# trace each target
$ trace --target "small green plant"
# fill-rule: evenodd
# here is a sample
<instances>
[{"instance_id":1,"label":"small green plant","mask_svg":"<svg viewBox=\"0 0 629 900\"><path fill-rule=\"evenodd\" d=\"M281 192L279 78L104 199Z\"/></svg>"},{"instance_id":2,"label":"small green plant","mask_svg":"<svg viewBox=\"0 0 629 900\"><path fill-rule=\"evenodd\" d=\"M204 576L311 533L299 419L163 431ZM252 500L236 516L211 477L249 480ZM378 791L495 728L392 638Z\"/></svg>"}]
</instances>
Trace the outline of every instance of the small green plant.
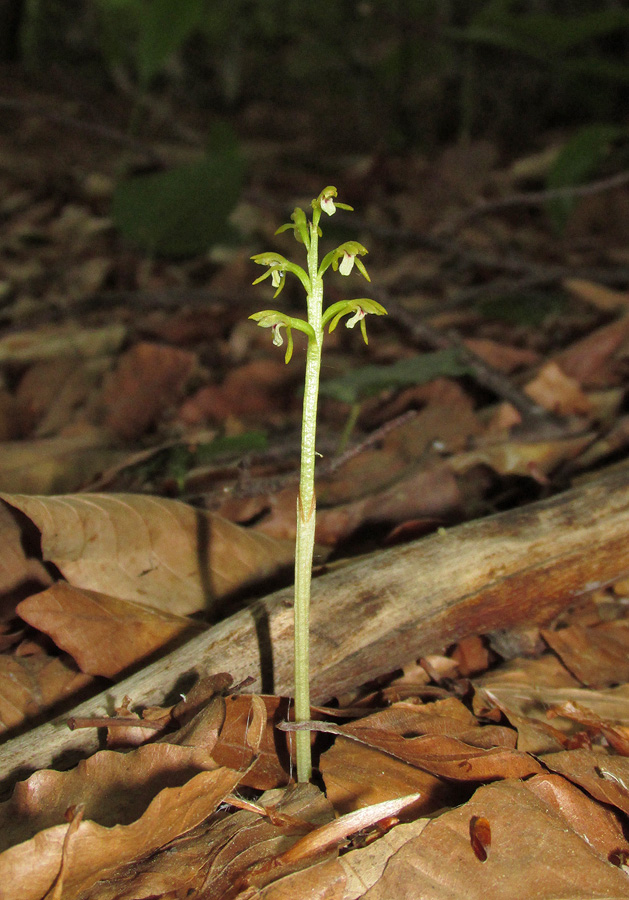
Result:
<instances>
[{"instance_id":1,"label":"small green plant","mask_svg":"<svg viewBox=\"0 0 629 900\"><path fill-rule=\"evenodd\" d=\"M307 336L307 350L302 424L300 481L297 502L297 523L295 561L294 641L295 695L295 722L304 722L310 720L309 665L309 622L310 588L315 535L316 503L315 491L316 421L322 347L325 327L333 331L343 316L351 315L346 324L350 329L359 323L366 344L365 314L385 315L386 311L381 304L366 298L336 302L323 311L323 276L330 266L346 277L354 267L369 281L369 277L360 257L368 252L359 242L347 241L326 255L320 263L318 243L321 235L319 224L322 213L333 215L338 207L350 211L352 207L336 201L337 189L328 185L312 203L312 217L309 222L302 208L296 208L291 216L292 222L281 226L276 233L292 229L296 240L304 245L307 255L307 270L274 252L262 253L252 257L253 261L269 268L254 284L270 276L277 297L284 285L287 271L294 274L304 287L307 297L307 320L290 316L276 310L264 310L249 317L261 326L272 328L274 345L282 346L284 340L280 330L285 327L287 344L285 362L289 362L293 352L293 328ZM311 777L310 732L296 731L297 780L306 783Z\"/></svg>"}]
</instances>

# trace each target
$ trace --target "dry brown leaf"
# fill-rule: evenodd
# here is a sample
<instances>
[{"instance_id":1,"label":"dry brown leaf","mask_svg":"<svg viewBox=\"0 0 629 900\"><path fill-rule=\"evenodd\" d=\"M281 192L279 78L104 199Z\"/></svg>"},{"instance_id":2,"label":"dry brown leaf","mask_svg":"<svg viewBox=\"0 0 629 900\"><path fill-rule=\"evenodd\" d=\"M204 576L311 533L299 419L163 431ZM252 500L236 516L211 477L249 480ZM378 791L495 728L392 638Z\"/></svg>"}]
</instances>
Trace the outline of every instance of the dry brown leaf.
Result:
<instances>
[{"instance_id":1,"label":"dry brown leaf","mask_svg":"<svg viewBox=\"0 0 629 900\"><path fill-rule=\"evenodd\" d=\"M13 333L0 338L0 363L10 362L22 364L39 360L71 356L84 358L113 353L119 349L126 335L127 328L124 324L118 322L96 329L90 329L74 324L59 326L44 326L38 329Z\"/></svg>"},{"instance_id":2,"label":"dry brown leaf","mask_svg":"<svg viewBox=\"0 0 629 900\"><path fill-rule=\"evenodd\" d=\"M0 806L0 833L4 842L4 852L0 854L0 883L11 885L11 892L3 895L3 900L39 898L54 884L61 866L65 847L62 822L66 820L67 809L80 805L85 816L92 820L81 823L72 841L72 865L64 869L64 898L72 898L81 894L98 881L114 873L124 864L152 853L198 825L211 814L240 781L243 772L216 766L209 748L156 743L125 753L101 751L81 763L75 770L65 773L43 770L17 785L11 800ZM263 702L256 696L250 698L251 717L246 737L248 748L246 766L254 759L266 728L266 710Z\"/></svg>"},{"instance_id":3,"label":"dry brown leaf","mask_svg":"<svg viewBox=\"0 0 629 900\"><path fill-rule=\"evenodd\" d=\"M457 663L460 674L465 677L476 674L486 670L489 666L490 660L489 651L481 637L477 635L471 635L458 642L452 653L452 657Z\"/></svg>"},{"instance_id":4,"label":"dry brown leaf","mask_svg":"<svg viewBox=\"0 0 629 900\"><path fill-rule=\"evenodd\" d=\"M91 677L77 671L74 663L66 658L50 657L43 653L33 656L18 657L5 654L0 655L0 733L19 726L25 719L33 717L59 702L68 698L91 682Z\"/></svg>"},{"instance_id":5,"label":"dry brown leaf","mask_svg":"<svg viewBox=\"0 0 629 900\"><path fill-rule=\"evenodd\" d=\"M625 311L629 305L629 293L625 291L618 291L594 282L576 278L564 280L563 287L572 295L592 305L597 309L609 312Z\"/></svg>"},{"instance_id":6,"label":"dry brown leaf","mask_svg":"<svg viewBox=\"0 0 629 900\"><path fill-rule=\"evenodd\" d=\"M203 771L193 776L183 786L160 789L141 817L128 824L118 824L107 827L88 820L82 822L72 839L72 864L64 879L64 900L72 900L81 896L98 881L109 877L125 864L154 853L165 845L194 828L215 811L226 795L235 789L242 774L224 767L213 771ZM67 826L55 825L37 833L33 838L4 851L0 856L0 882L3 886L3 900L40 900L53 884L59 870Z\"/></svg>"},{"instance_id":7,"label":"dry brown leaf","mask_svg":"<svg viewBox=\"0 0 629 900\"><path fill-rule=\"evenodd\" d=\"M541 758L547 767L583 788L594 798L617 808L629 816L629 759L600 752L594 752L585 748L546 754Z\"/></svg>"},{"instance_id":8,"label":"dry brown leaf","mask_svg":"<svg viewBox=\"0 0 629 900\"><path fill-rule=\"evenodd\" d=\"M572 900L618 900L627 896L629 883L626 873L609 863L607 854L627 845L618 818L558 776L542 775L523 783L509 780L480 788L468 803L431 821L417 838L412 839L391 858L381 878L364 896L364 900L417 900L452 900L457 897L472 900L555 900L568 897ZM485 818L491 827L491 851L486 861L482 863L475 854L470 841L470 821L473 816Z\"/></svg>"},{"instance_id":9,"label":"dry brown leaf","mask_svg":"<svg viewBox=\"0 0 629 900\"><path fill-rule=\"evenodd\" d=\"M573 459L592 442L593 435L587 434L572 437L540 441L517 441L512 439L497 443L489 443L474 450L458 454L448 460L449 467L456 473L463 473L476 466L484 465L502 475L518 475L536 477L548 475L562 463Z\"/></svg>"},{"instance_id":10,"label":"dry brown leaf","mask_svg":"<svg viewBox=\"0 0 629 900\"><path fill-rule=\"evenodd\" d=\"M110 363L107 357L84 360L72 357L41 361L30 366L18 385L16 396L20 418L21 436L30 435L45 437L58 435L79 417L85 417L85 407L91 396L100 392L103 376Z\"/></svg>"},{"instance_id":11,"label":"dry brown leaf","mask_svg":"<svg viewBox=\"0 0 629 900\"><path fill-rule=\"evenodd\" d=\"M506 374L510 374L519 369L531 367L540 362L540 355L533 350L509 345L485 338L468 338L462 343L495 369Z\"/></svg>"},{"instance_id":12,"label":"dry brown leaf","mask_svg":"<svg viewBox=\"0 0 629 900\"><path fill-rule=\"evenodd\" d=\"M427 734L416 737L409 737L369 726L369 718L340 727L326 725L317 729L342 736L380 750L432 774L458 781L485 781L500 778L522 778L542 771L538 763L529 755L507 747L479 748L455 738L439 734Z\"/></svg>"},{"instance_id":13,"label":"dry brown leaf","mask_svg":"<svg viewBox=\"0 0 629 900\"><path fill-rule=\"evenodd\" d=\"M591 412L591 406L588 398L581 388L577 380L566 375L556 362L551 361L542 366L535 378L525 386L525 393L534 400L537 404L551 412L560 416L578 415L585 416Z\"/></svg>"},{"instance_id":14,"label":"dry brown leaf","mask_svg":"<svg viewBox=\"0 0 629 900\"><path fill-rule=\"evenodd\" d=\"M348 852L338 859L330 860L283 877L270 884L260 892L259 900L294 900L299 897L306 897L310 900L358 900L381 876L388 861L400 846L419 835L429 820L423 819L411 823L399 825L368 845Z\"/></svg>"},{"instance_id":15,"label":"dry brown leaf","mask_svg":"<svg viewBox=\"0 0 629 900\"><path fill-rule=\"evenodd\" d=\"M202 825L193 832L171 843L166 852L156 854L123 867L110 878L85 894L82 900L136 900L140 897L162 897L201 896L206 900L231 900L242 893L257 896L258 887L291 871L288 866L281 868L274 865L275 858L315 826L328 822L333 814L324 795L314 785L298 785L284 791L270 791L261 796L257 805L273 810L273 817L252 811L240 811ZM293 825L282 823L293 820Z\"/></svg>"},{"instance_id":16,"label":"dry brown leaf","mask_svg":"<svg viewBox=\"0 0 629 900\"><path fill-rule=\"evenodd\" d=\"M458 484L450 468L442 463L417 471L408 477L401 479L385 490L370 494L360 500L328 509L321 509L317 516L317 541L324 546L333 546L364 525L386 525L414 518L435 518L440 521L450 521L454 515L460 514L462 500Z\"/></svg>"},{"instance_id":17,"label":"dry brown leaf","mask_svg":"<svg viewBox=\"0 0 629 900\"><path fill-rule=\"evenodd\" d=\"M267 723L258 748L255 762L243 777L241 784L263 790L267 790L285 785L289 782L292 769L288 747L287 735L275 728L276 722L288 719L289 703L287 699L271 696L253 698L251 695L242 694L229 696L225 701L225 719L212 751L213 757L217 764L242 769L251 754L247 746L247 736L251 728L252 712L252 700L254 699L265 704Z\"/></svg>"},{"instance_id":18,"label":"dry brown leaf","mask_svg":"<svg viewBox=\"0 0 629 900\"><path fill-rule=\"evenodd\" d=\"M177 639L182 640L201 632L205 626L193 620L93 591L80 590L64 582L58 582L49 588L22 601L17 608L18 615L32 626L49 635L59 647L71 655L84 673L112 678L127 668Z\"/></svg>"},{"instance_id":19,"label":"dry brown leaf","mask_svg":"<svg viewBox=\"0 0 629 900\"><path fill-rule=\"evenodd\" d=\"M556 631L546 630L541 631L544 639L555 653L559 656L566 667L582 684L597 688L621 682L629 682L629 622L624 619L600 624L594 627L570 626Z\"/></svg>"},{"instance_id":20,"label":"dry brown leaf","mask_svg":"<svg viewBox=\"0 0 629 900\"><path fill-rule=\"evenodd\" d=\"M368 828L383 820L395 817L404 810L414 808L420 798L420 792L407 795L367 806L347 813L309 832L286 851L276 858L276 863L288 866L298 864L303 865L304 861L318 859L321 854L339 846L346 838L357 832Z\"/></svg>"},{"instance_id":21,"label":"dry brown leaf","mask_svg":"<svg viewBox=\"0 0 629 900\"><path fill-rule=\"evenodd\" d=\"M338 814L344 814L350 811L405 795L410 791L418 791L421 797L415 808L416 815L427 815L460 799L456 789L438 777L375 749L338 737L333 746L321 756L320 769L328 797Z\"/></svg>"},{"instance_id":22,"label":"dry brown leaf","mask_svg":"<svg viewBox=\"0 0 629 900\"><path fill-rule=\"evenodd\" d=\"M189 425L208 421L222 422L230 418L244 418L256 420L262 417L276 416L281 412L283 417L290 408L292 396L297 405L298 398L294 391L297 379L294 371L275 359L258 359L229 371L221 385L208 385L202 388L182 405L179 415L181 419Z\"/></svg>"},{"instance_id":23,"label":"dry brown leaf","mask_svg":"<svg viewBox=\"0 0 629 900\"><path fill-rule=\"evenodd\" d=\"M39 560L26 556L19 528L14 516L6 506L0 503L0 545L2 549L0 556L0 596L2 603L0 610L0 619L13 616L14 606L14 598L19 598L20 593L31 590L38 585L43 588L51 583L51 576Z\"/></svg>"},{"instance_id":24,"label":"dry brown leaf","mask_svg":"<svg viewBox=\"0 0 629 900\"><path fill-rule=\"evenodd\" d=\"M176 501L141 494L85 494L45 497L1 494L2 499L28 516L42 533L42 553L45 560L53 562L73 586L145 604L179 615L210 609L218 598L272 574L293 559L294 546L242 528L220 517Z\"/></svg>"},{"instance_id":25,"label":"dry brown leaf","mask_svg":"<svg viewBox=\"0 0 629 900\"><path fill-rule=\"evenodd\" d=\"M127 440L137 439L159 416L180 397L185 384L195 368L197 360L195 354L178 348L145 342L141 342L134 345L120 357L116 370L106 382L103 392L103 401L106 409L105 420L107 425L114 433Z\"/></svg>"},{"instance_id":26,"label":"dry brown leaf","mask_svg":"<svg viewBox=\"0 0 629 900\"><path fill-rule=\"evenodd\" d=\"M585 388L609 387L620 382L623 370L615 356L629 338L629 317L624 317L616 321L595 330L556 355L555 360L565 374L575 379Z\"/></svg>"},{"instance_id":27,"label":"dry brown leaf","mask_svg":"<svg viewBox=\"0 0 629 900\"><path fill-rule=\"evenodd\" d=\"M29 841L40 832L63 823L66 809L79 804L83 805L85 818L105 827L130 824L141 817L158 791L167 787L179 787L200 772L219 768L212 759L211 750L201 746L180 746L169 743L153 743L125 753L107 750L98 752L68 771L40 770L16 785L11 799L0 805L0 850L4 851L13 846Z\"/></svg>"},{"instance_id":28,"label":"dry brown leaf","mask_svg":"<svg viewBox=\"0 0 629 900\"><path fill-rule=\"evenodd\" d=\"M564 750L566 739L571 739L584 729L572 719L559 716L549 722L548 711L565 703L577 704L598 715L601 719L625 726L629 725L629 686L625 685L601 691L580 688L579 684L554 655L548 654L537 660L514 659L501 670L489 673L474 680L475 692L474 709L478 715L486 715L496 708L504 714L518 731L518 749L537 754Z\"/></svg>"},{"instance_id":29,"label":"dry brown leaf","mask_svg":"<svg viewBox=\"0 0 629 900\"><path fill-rule=\"evenodd\" d=\"M92 480L104 470L123 458L121 451L111 449L111 434L103 429L87 426L71 435L37 440L8 442L0 445L0 489L8 492L51 493L77 490Z\"/></svg>"}]
</instances>

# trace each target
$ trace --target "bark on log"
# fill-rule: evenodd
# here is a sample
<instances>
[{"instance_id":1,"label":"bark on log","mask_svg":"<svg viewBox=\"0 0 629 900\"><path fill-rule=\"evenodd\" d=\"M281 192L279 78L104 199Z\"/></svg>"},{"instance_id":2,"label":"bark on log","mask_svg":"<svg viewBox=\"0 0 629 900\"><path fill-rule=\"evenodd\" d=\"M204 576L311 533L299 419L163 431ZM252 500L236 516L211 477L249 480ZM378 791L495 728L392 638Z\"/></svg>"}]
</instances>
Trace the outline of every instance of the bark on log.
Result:
<instances>
[{"instance_id":1,"label":"bark on log","mask_svg":"<svg viewBox=\"0 0 629 900\"><path fill-rule=\"evenodd\" d=\"M530 624L546 624L590 590L629 575L629 470L621 470L545 501L461 525L401 547L379 552L319 577L313 584L311 619L312 702L320 703L419 657L440 650L466 635ZM254 675L253 691L290 693L292 681L292 589L284 589L257 602L189 641L185 645L60 717L6 742L0 749L0 781L6 787L38 768L66 765L98 749L98 735L90 730L68 731L67 717L110 714L127 694L136 706L159 705L179 691L188 690L196 675L227 670L238 681Z\"/></svg>"}]
</instances>

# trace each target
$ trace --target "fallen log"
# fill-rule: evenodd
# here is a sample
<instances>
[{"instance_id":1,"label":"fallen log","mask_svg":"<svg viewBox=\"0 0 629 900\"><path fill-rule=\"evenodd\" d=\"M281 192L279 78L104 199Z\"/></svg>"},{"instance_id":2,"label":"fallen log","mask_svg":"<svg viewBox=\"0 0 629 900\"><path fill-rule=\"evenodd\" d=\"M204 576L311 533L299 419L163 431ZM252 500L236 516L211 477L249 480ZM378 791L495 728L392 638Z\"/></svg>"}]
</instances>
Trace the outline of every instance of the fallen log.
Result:
<instances>
[{"instance_id":1,"label":"fallen log","mask_svg":"<svg viewBox=\"0 0 629 900\"><path fill-rule=\"evenodd\" d=\"M437 652L465 636L525 625L546 625L588 592L629 575L629 469L622 469L542 502L461 525L403 546L375 553L316 578L312 587L311 630L312 701L318 704L428 653ZM199 674L229 671L237 681L253 676L252 691L291 693L292 680L292 591L289 587L250 605L162 658L58 718L0 745L0 780L5 788L39 768L67 765L99 748L96 730L68 731L67 718L111 714L127 695L139 707L177 701L176 692L187 690Z\"/></svg>"}]
</instances>

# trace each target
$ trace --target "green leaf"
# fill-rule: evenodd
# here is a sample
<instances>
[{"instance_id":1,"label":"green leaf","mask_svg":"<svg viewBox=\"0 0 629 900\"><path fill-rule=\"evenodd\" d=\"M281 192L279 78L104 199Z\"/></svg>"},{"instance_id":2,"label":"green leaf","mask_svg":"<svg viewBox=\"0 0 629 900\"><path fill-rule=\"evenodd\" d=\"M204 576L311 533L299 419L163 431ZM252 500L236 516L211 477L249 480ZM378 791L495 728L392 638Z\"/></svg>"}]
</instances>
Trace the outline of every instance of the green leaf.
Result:
<instances>
[{"instance_id":1,"label":"green leaf","mask_svg":"<svg viewBox=\"0 0 629 900\"><path fill-rule=\"evenodd\" d=\"M568 304L568 299L564 294L557 292L535 292L531 291L526 293L484 299L475 305L480 313L487 318L505 322L518 326L535 326L542 325L549 316L560 315L564 312Z\"/></svg>"},{"instance_id":2,"label":"green leaf","mask_svg":"<svg viewBox=\"0 0 629 900\"><path fill-rule=\"evenodd\" d=\"M229 127L223 125L213 131L212 148L197 162L179 166L164 172L136 176L118 183L113 197L112 214L116 226L124 236L152 254L175 258L190 256L204 252L214 243L225 239L229 232L226 220L239 198L244 168L238 152L235 137Z\"/></svg>"},{"instance_id":3,"label":"green leaf","mask_svg":"<svg viewBox=\"0 0 629 900\"><path fill-rule=\"evenodd\" d=\"M144 89L148 88L152 80L173 53L179 50L183 43L201 23L203 10L203 0L148 0L144 0L139 21L140 30L137 51L138 76L140 84Z\"/></svg>"},{"instance_id":4,"label":"green leaf","mask_svg":"<svg viewBox=\"0 0 629 900\"><path fill-rule=\"evenodd\" d=\"M441 376L457 377L471 372L469 366L461 362L458 351L454 349L448 349L401 360L393 365L385 366L377 366L371 365L358 368L342 376L322 382L320 388L320 394L348 404L355 404L386 389L398 388L410 385L423 384Z\"/></svg>"},{"instance_id":5,"label":"green leaf","mask_svg":"<svg viewBox=\"0 0 629 900\"><path fill-rule=\"evenodd\" d=\"M267 449L268 441L266 433L261 431L249 431L240 435L232 436L217 437L210 443L197 445L193 455L194 464L199 465L210 462L222 456L238 456L244 453L255 451L262 451Z\"/></svg>"},{"instance_id":6,"label":"green leaf","mask_svg":"<svg viewBox=\"0 0 629 900\"><path fill-rule=\"evenodd\" d=\"M608 153L611 143L627 132L625 129L609 124L592 124L579 129L566 143L553 163L547 178L547 188L553 189L580 184L595 172ZM547 210L553 225L559 233L563 232L577 201L575 197L561 197L547 202Z\"/></svg>"}]
</instances>

